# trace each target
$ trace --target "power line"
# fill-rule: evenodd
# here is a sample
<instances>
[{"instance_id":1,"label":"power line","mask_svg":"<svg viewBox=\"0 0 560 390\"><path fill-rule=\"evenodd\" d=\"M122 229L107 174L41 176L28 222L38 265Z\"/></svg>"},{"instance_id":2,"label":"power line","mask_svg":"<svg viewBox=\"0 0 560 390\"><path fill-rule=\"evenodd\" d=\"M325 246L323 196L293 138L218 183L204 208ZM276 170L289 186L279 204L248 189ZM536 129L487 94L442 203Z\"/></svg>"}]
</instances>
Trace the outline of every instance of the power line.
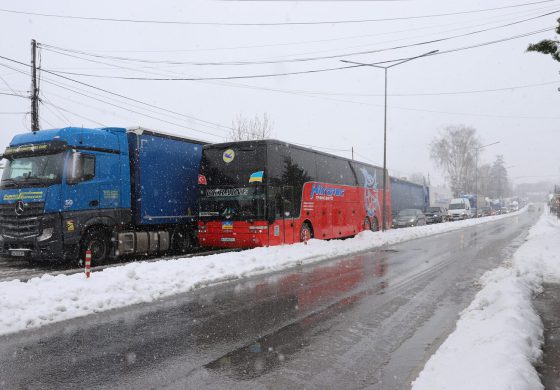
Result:
<instances>
[{"instance_id":1,"label":"power line","mask_svg":"<svg viewBox=\"0 0 560 390\"><path fill-rule=\"evenodd\" d=\"M23 95L15 93L10 93L0 92L0 95L12 96L19 97L23 98L28 99L28 96Z\"/></svg>"},{"instance_id":2,"label":"power line","mask_svg":"<svg viewBox=\"0 0 560 390\"><path fill-rule=\"evenodd\" d=\"M519 89L532 88L542 86L560 84L560 80L539 83L519 85L509 86L497 88L472 90L452 91L425 92L415 93L398 93L388 94L388 96L399 97L439 96L460 95L507 91L511 91ZM380 97L385 95L383 94L359 93L308 90L299 90L276 88L264 87L252 85L235 83L221 83L220 85L231 87L243 88L298 95L335 96L364 97Z\"/></svg>"},{"instance_id":3,"label":"power line","mask_svg":"<svg viewBox=\"0 0 560 390\"><path fill-rule=\"evenodd\" d=\"M224 82L215 84L228 87L242 88L300 95L315 95L338 96L370 97L381 96L385 96L382 94L360 93L337 92L327 91L299 90L293 90L277 88L272 88L236 83L231 83ZM388 96L397 97L439 96L471 94L494 92L506 91L550 85L558 84L560 81L550 81L548 82L519 85L496 88L459 91L434 92L414 93L398 93L388 94ZM163 75L161 72L146 72L145 70L132 67L126 67L122 66L76 56L73 57L87 61L93 62L116 68L148 73ZM180 73L167 71L167 73L179 74Z\"/></svg>"},{"instance_id":4,"label":"power line","mask_svg":"<svg viewBox=\"0 0 560 390\"><path fill-rule=\"evenodd\" d=\"M60 51L70 52L97 58L103 58L115 60L157 64L187 65L204 66L228 66L251 65L276 64L281 63L295 63L331 59L350 56L363 55L414 47L443 42L455 39L483 33L494 30L509 27L555 14L560 12L560 10L555 10L540 15L496 26L469 32L431 40L379 49L354 52L342 53L332 55L276 60L236 61L204 62L198 61L190 61L186 62L137 59L124 57L101 55L78 50L66 49L46 44L40 44L44 49L61 54Z\"/></svg>"},{"instance_id":5,"label":"power line","mask_svg":"<svg viewBox=\"0 0 560 390\"><path fill-rule=\"evenodd\" d=\"M195 129L189 126L168 121L167 120L148 115L144 112L132 111L130 107L136 107L133 105L129 105L125 107L114 104L107 102L107 97L103 96L104 100L99 99L92 97L87 94L78 92L71 88L66 87L54 82L47 79L43 80L49 84L52 84L58 87L89 98L112 106L123 110L129 112L133 112L146 117L177 126L183 129L187 129L193 131L221 138L224 136L212 133L205 131ZM23 73L23 71L17 69L4 64L0 64L0 65L16 71ZM184 116L184 114L177 113L174 115ZM153 111L145 108L140 109L154 112ZM137 101L145 105L149 104L148 103ZM225 131L223 129L217 128L217 130ZM129 100L132 98L122 97ZM166 109L161 108L157 109L164 110ZM80 102L80 104L88 106ZM157 106L150 105L156 108ZM170 114L163 114L168 116ZM207 125L201 124L205 127ZM157 113L161 115L162 113Z\"/></svg>"},{"instance_id":6,"label":"power line","mask_svg":"<svg viewBox=\"0 0 560 390\"><path fill-rule=\"evenodd\" d=\"M545 117L506 115L484 114L452 112L432 110L395 106L390 106L390 108L411 111L434 113L439 114L454 115L475 116L495 118L522 119L560 119L556 117ZM59 75L54 72L43 70L45 72L50 73L61 78L111 94L125 99L130 100L152 107L179 115L184 115L179 113L159 107L131 98L118 94L103 89L65 76ZM342 99L338 99L320 96L310 95L299 93L295 93L306 97L315 98L326 100L371 106L381 106L368 103ZM0 57L29 67L27 64L1 56ZM11 69L15 69L2 64L0 64ZM546 29L547 32L550 29ZM534 33L528 33L529 35Z\"/></svg>"},{"instance_id":7,"label":"power line","mask_svg":"<svg viewBox=\"0 0 560 390\"><path fill-rule=\"evenodd\" d=\"M244 75L231 76L187 77L163 77L159 78L124 76L116 76L95 74L75 72L44 70L42 71L62 77L62 73L77 76L111 79L134 80L157 81L199 81L244 79L263 78L318 73L342 70L366 66L366 65L350 65L336 67L315 69L300 71L262 74ZM471 45L453 49L443 50L426 57L429 57L491 45L546 32L555 29L551 27L530 32L504 38ZM390 63L407 59L408 57L375 62L369 65ZM0 57L6 59L6 57Z\"/></svg>"},{"instance_id":8,"label":"power line","mask_svg":"<svg viewBox=\"0 0 560 390\"><path fill-rule=\"evenodd\" d=\"M49 102L46 102L43 104L47 104L52 106L64 112L68 113L77 117L83 119L87 120L96 124L103 127L104 127L108 126L104 124L95 120L76 113Z\"/></svg>"},{"instance_id":9,"label":"power line","mask_svg":"<svg viewBox=\"0 0 560 390\"><path fill-rule=\"evenodd\" d=\"M32 12L9 9L0 9L0 12L25 15L65 19L112 22L139 23L144 24L179 25L194 25L217 26L244 26L248 27L253 26L281 26L337 24L350 24L380 22L406 20L432 18L479 13L529 6L546 3L554 2L556 0L542 0L544 1L531 2L499 7L434 14L370 19L341 20L321 21L278 22L260 22L244 23L222 22L199 22L172 20L138 19L113 18L95 17L46 13Z\"/></svg>"},{"instance_id":10,"label":"power line","mask_svg":"<svg viewBox=\"0 0 560 390\"><path fill-rule=\"evenodd\" d=\"M245 49L252 49L273 47L294 46L308 45L309 44L341 41L374 37L388 35L392 35L405 32L411 32L439 28L449 26L456 26L457 22L425 26L395 30L385 31L373 34L368 34L350 35L339 37L310 40L302 40L286 42L269 43L252 45L230 46L203 48L177 49L137 50L122 49L114 50L88 50L88 52L101 53L110 53L114 52L125 53L177 53L198 52L225 51ZM514 15L532 13L543 11L551 9L550 5L546 7L541 7L529 10L518 11L485 18L480 20L485 20L500 19ZM467 26L450 30L451 31L473 27L478 27L482 25L487 25L493 22L483 24L479 24L474 26Z\"/></svg>"},{"instance_id":11,"label":"power line","mask_svg":"<svg viewBox=\"0 0 560 390\"><path fill-rule=\"evenodd\" d=\"M128 106L126 107L112 103L102 101L102 100L91 97L88 98L100 101L108 105L125 111L134 113L148 118L153 119L169 124L176 126L180 128L189 130L207 135L210 135L221 139L225 136L205 131L195 129L191 127L164 119L153 116L140 111L133 110ZM89 106L81 102L76 103L86 106ZM83 95L81 93L74 92Z\"/></svg>"},{"instance_id":12,"label":"power line","mask_svg":"<svg viewBox=\"0 0 560 390\"><path fill-rule=\"evenodd\" d=\"M71 121L60 111L57 112L55 106L53 110L47 105L42 104L49 110L49 111L63 123L66 123L67 125L71 125ZM46 103L52 104L50 100L45 97L43 92L41 92L42 100L41 98L41 103L45 103L43 101L48 102Z\"/></svg>"},{"instance_id":13,"label":"power line","mask_svg":"<svg viewBox=\"0 0 560 390\"><path fill-rule=\"evenodd\" d=\"M154 105L146 102L123 95L86 83L43 69L42 71L51 74L55 76L78 84L112 95L150 107L163 111L184 117L189 119L208 124L211 124L217 127L226 129L230 129L231 127L198 118ZM30 65L24 63L4 56L0 56L0 58L8 61L16 63L23 66L30 67ZM15 68L8 66L4 64L0 64L5 67L21 72ZM200 130L196 130L199 132L204 132ZM215 135L213 134L209 133L211 135Z\"/></svg>"}]
</instances>

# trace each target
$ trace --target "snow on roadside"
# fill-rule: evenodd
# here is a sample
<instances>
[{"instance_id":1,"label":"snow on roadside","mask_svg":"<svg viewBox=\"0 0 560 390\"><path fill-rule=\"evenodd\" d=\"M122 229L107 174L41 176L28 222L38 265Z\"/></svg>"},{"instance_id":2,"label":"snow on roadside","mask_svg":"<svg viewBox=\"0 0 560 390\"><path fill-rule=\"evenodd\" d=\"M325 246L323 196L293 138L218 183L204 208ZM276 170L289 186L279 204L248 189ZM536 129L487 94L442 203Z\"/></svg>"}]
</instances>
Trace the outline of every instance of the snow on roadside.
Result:
<instances>
[{"instance_id":1,"label":"snow on roadside","mask_svg":"<svg viewBox=\"0 0 560 390\"><path fill-rule=\"evenodd\" d=\"M545 212L536 225L532 227L525 243L516 251L511 260L499 267L484 274L480 281L483 287L477 294L472 303L461 314L455 330L428 361L423 370L413 383L412 390L437 390L450 389L456 390L467 389L490 390L544 389L533 365L542 357L543 325L532 305L532 297L542 290L542 282L560 282L560 224L557 218Z\"/></svg>"},{"instance_id":2,"label":"snow on roadside","mask_svg":"<svg viewBox=\"0 0 560 390\"><path fill-rule=\"evenodd\" d=\"M312 240L306 245L300 243L291 245L252 249L241 252L222 253L208 256L150 262L136 262L93 273L91 278L86 280L83 274L65 275L46 275L24 282L17 280L0 283L0 335L37 327L56 322L135 304L150 302L179 293L183 293L202 286L239 278L276 271L302 264L307 264L338 256L355 253L408 240L460 229L469 226L514 216L524 210L513 214L395 230L384 232L363 232L351 239L326 241Z\"/></svg>"}]
</instances>

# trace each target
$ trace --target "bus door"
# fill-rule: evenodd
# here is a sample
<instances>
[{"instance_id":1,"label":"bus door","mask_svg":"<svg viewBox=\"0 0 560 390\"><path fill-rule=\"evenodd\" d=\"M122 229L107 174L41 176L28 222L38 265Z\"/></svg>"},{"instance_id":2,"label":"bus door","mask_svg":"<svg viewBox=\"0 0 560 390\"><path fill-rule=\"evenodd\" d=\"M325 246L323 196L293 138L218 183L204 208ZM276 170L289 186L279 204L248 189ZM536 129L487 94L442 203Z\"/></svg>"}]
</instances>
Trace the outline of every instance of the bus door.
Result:
<instances>
[{"instance_id":1,"label":"bus door","mask_svg":"<svg viewBox=\"0 0 560 390\"><path fill-rule=\"evenodd\" d=\"M283 243L290 244L294 242L294 205L293 186L282 186L282 219Z\"/></svg>"}]
</instances>

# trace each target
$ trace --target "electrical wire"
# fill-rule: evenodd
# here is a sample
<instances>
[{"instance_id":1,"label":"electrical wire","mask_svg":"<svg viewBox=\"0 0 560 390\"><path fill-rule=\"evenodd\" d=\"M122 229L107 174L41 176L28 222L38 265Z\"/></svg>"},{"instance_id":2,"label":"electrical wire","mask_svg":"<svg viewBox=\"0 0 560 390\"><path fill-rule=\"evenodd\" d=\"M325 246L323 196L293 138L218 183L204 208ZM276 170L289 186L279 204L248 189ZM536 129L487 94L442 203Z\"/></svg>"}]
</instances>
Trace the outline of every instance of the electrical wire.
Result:
<instances>
[{"instance_id":1,"label":"electrical wire","mask_svg":"<svg viewBox=\"0 0 560 390\"><path fill-rule=\"evenodd\" d=\"M106 127L107 125L95 120L76 113L61 107L52 103L45 102L44 104L47 104L52 106L53 107L57 108L57 109L77 117L81 119L84 119L96 124L102 127Z\"/></svg>"},{"instance_id":2,"label":"electrical wire","mask_svg":"<svg viewBox=\"0 0 560 390\"><path fill-rule=\"evenodd\" d=\"M476 116L494 118L521 119L542 119L551 120L560 119L556 117L541 117L529 116L507 115L485 114L453 112L431 110L397 106L390 106L391 109L396 109L408 111L425 112L439 114L451 115ZM51 73L65 79L105 92L130 100L153 107L160 109L160 108L119 94L113 93L108 91L74 79L67 77L45 70L45 72ZM310 95L300 94L300 95L308 97L347 103L364 105L369 106L382 107L382 105L377 105L368 103L349 100L331 98L327 97ZM162 110L182 115L173 111L162 109ZM19 61L11 60L11 61L19 63ZM20 64L27 66L27 64L21 63ZM6 59L6 57L0 57Z\"/></svg>"},{"instance_id":3,"label":"electrical wire","mask_svg":"<svg viewBox=\"0 0 560 390\"><path fill-rule=\"evenodd\" d=\"M86 83L43 69L43 72L51 74L55 76L81 85L115 96L131 101L166 112L181 116L192 120L208 124L211 124L217 127L225 129L232 129L230 127L213 122L198 118L171 110L164 108L136 99L123 95ZM23 66L30 67L30 65L4 56L0 56L0 58L8 61L16 63ZM12 67L0 63L0 65L16 71L23 72ZM204 132L200 130L196 130L199 132ZM208 133L210 135L214 135L216 134Z\"/></svg>"},{"instance_id":4,"label":"electrical wire","mask_svg":"<svg viewBox=\"0 0 560 390\"><path fill-rule=\"evenodd\" d=\"M310 95L337 96L366 97L380 97L385 95L383 94L357 93L323 91L301 90L293 90L277 88L271 88L237 83L219 82L214 83L209 83L222 86L231 87L252 89L291 94ZM436 92L414 93L393 93L387 94L387 96L396 97L440 96L459 95L506 91L513 91L518 89L522 89L550 85L559 84L560 81L548 81L548 82L510 86L497 88L459 91ZM153 73L151 74L162 75L165 73L157 72L146 72L145 70L132 67L127 67L76 56L75 57L83 60L97 63L112 67L138 72ZM178 74L180 73L168 71L166 73L171 73Z\"/></svg>"},{"instance_id":5,"label":"electrical wire","mask_svg":"<svg viewBox=\"0 0 560 390\"><path fill-rule=\"evenodd\" d=\"M195 129L191 127L164 119L153 116L140 111L134 110L127 106L127 107L107 102L103 102L106 104L113 107L118 108L125 111L130 112L152 119L178 127L184 129L216 137L223 140L223 135L212 133L205 131ZM76 102L81 105L88 106L81 102ZM71 101L73 100L67 99ZM94 99L97 100L99 99Z\"/></svg>"},{"instance_id":6,"label":"electrical wire","mask_svg":"<svg viewBox=\"0 0 560 390\"><path fill-rule=\"evenodd\" d=\"M374 65L384 64L409 59L409 56L404 58L400 58L364 64L315 69L300 71L261 74L228 76L190 77L163 77L159 78L126 76L115 76L75 72L57 71L43 69L43 71L63 78L62 74L97 78L131 80L160 81L191 81L214 80L225 80L246 79L265 78L318 73L342 70ZM439 55L482 47L542 33L555 29L551 26L550 28L542 29L526 33L486 42L471 45L453 49L444 50L425 56L426 58ZM0 58L6 59L6 57L0 56Z\"/></svg>"},{"instance_id":7,"label":"electrical wire","mask_svg":"<svg viewBox=\"0 0 560 390\"><path fill-rule=\"evenodd\" d=\"M14 93L10 93L0 92L0 95L11 96L19 97L27 99L28 97L29 96L25 96L20 94Z\"/></svg>"},{"instance_id":8,"label":"electrical wire","mask_svg":"<svg viewBox=\"0 0 560 390\"><path fill-rule=\"evenodd\" d=\"M190 65L199 66L228 66L251 65L259 65L285 63L297 63L339 58L343 57L356 56L377 53L438 43L483 33L516 25L548 16L559 13L558 9L540 15L496 26L469 32L431 40L379 49L354 52L341 53L332 55L277 60L243 61L231 61L209 62L194 61L184 62L137 59L123 57L102 55L86 52L79 50L66 49L46 44L40 44L44 49L56 52L60 54L60 50L98 58L156 64Z\"/></svg>"},{"instance_id":9,"label":"electrical wire","mask_svg":"<svg viewBox=\"0 0 560 390\"><path fill-rule=\"evenodd\" d=\"M282 22L260 22L244 23L222 22L200 22L147 19L136 19L114 18L95 17L46 13L32 12L9 9L0 9L0 12L16 14L64 19L68 19L109 22L117 22L151 24L172 25L194 25L217 26L246 26L244 27L257 26L261 27L268 26L285 26L308 25L317 25L330 24L328 25L366 23L433 18L489 12L498 10L516 8L546 3L554 2L556 0L542 0L540 1L498 7L434 14L406 16L387 18L366 19L344 20L316 21Z\"/></svg>"},{"instance_id":10,"label":"electrical wire","mask_svg":"<svg viewBox=\"0 0 560 390\"><path fill-rule=\"evenodd\" d=\"M97 58L102 58L114 60L156 64L185 65L208 66L218 66L255 65L285 63L314 61L359 55L371 54L376 53L431 44L486 32L493 30L512 26L517 24L551 15L560 12L560 10L554 10L554 11L530 18L484 29L442 38L386 48L365 51L342 53L326 56L322 56L302 58L295 58L282 60L268 61L231 61L211 62L191 61L187 62L183 61L151 60L114 56L101 55L78 50L63 48L46 44L40 44L45 49L60 54L65 55L61 51L74 53Z\"/></svg>"},{"instance_id":11,"label":"electrical wire","mask_svg":"<svg viewBox=\"0 0 560 390\"><path fill-rule=\"evenodd\" d=\"M108 104L121 109L128 112L133 112L146 117L177 126L183 129L191 130L192 131L214 136L223 139L224 135L219 135L205 131L199 130L183 124L179 124L146 114L144 111L153 111L144 107L140 108L142 112L131 110L130 106L134 107L138 107L129 104L125 107L114 104L107 102L107 96L103 96L103 100L92 97L84 93L78 92L70 88L62 86L59 84L46 79L43 81L48 83L81 95L98 101L103 103ZM20 72L24 72L12 67L8 66L4 64L0 64L1 65ZM184 114L176 113L179 115L184 116ZM143 104L147 104L149 103L140 102ZM81 102L80 104L87 106ZM170 114L163 114L168 116ZM216 130L223 130L219 128ZM75 101L71 101L75 103Z\"/></svg>"},{"instance_id":12,"label":"electrical wire","mask_svg":"<svg viewBox=\"0 0 560 390\"><path fill-rule=\"evenodd\" d=\"M49 121L43 117L41 119L42 121L47 123L47 125L49 125L51 129L53 129L57 127L55 126Z\"/></svg>"},{"instance_id":13,"label":"electrical wire","mask_svg":"<svg viewBox=\"0 0 560 390\"><path fill-rule=\"evenodd\" d=\"M310 40L303 40L263 44L235 46L230 46L203 48L179 49L136 50L125 49L111 50L87 50L87 52L102 53L112 53L116 52L121 53L177 53L200 52L225 51L229 51L245 49L256 49L273 47L298 46L319 43L329 43L341 41L368 38L387 35L393 35L406 32L412 32L440 28L450 26L456 26L457 22L417 27L413 28L409 27L405 29L385 31L371 34L350 35L339 37ZM515 15L532 13L556 9L549 6L545 7L541 7L529 10L518 11L484 18L479 20L490 20L501 19ZM457 28L450 30L451 31L473 27L478 27L482 24ZM495 22L489 22L482 25L487 25Z\"/></svg>"},{"instance_id":14,"label":"electrical wire","mask_svg":"<svg viewBox=\"0 0 560 390\"><path fill-rule=\"evenodd\" d=\"M56 108L52 109L47 105L43 104L43 100L51 105L51 101L45 96L44 97L44 93L41 93L42 98L41 98L40 102L56 117L63 123L66 123L67 125L71 125L71 121L66 117L62 111L55 112Z\"/></svg>"}]
</instances>

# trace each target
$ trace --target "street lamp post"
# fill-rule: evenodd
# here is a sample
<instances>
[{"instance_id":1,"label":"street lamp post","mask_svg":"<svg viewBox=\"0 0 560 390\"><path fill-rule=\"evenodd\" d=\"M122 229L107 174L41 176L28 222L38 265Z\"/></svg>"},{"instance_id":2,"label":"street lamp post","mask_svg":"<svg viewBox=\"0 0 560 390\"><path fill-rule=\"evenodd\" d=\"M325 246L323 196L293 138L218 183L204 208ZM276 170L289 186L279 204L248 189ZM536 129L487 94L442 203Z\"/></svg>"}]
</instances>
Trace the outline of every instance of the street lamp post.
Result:
<instances>
[{"instance_id":1,"label":"street lamp post","mask_svg":"<svg viewBox=\"0 0 560 390\"><path fill-rule=\"evenodd\" d=\"M342 62L365 66L369 66L384 69L384 107L384 135L383 158L383 186L382 217L382 231L386 231L386 199L387 177L386 156L387 134L387 99L388 69L401 64L408 62L412 60L434 54L439 50L434 50L421 55L405 59L385 66L372 63L362 63L345 60L341 60Z\"/></svg>"},{"instance_id":2,"label":"street lamp post","mask_svg":"<svg viewBox=\"0 0 560 390\"><path fill-rule=\"evenodd\" d=\"M498 141L478 147L474 148L475 151L476 149L475 168L475 195L478 203L478 158L479 150L489 146L494 145L500 143L500 141ZM475 218L478 218L478 205L477 203L475 214Z\"/></svg>"}]
</instances>

